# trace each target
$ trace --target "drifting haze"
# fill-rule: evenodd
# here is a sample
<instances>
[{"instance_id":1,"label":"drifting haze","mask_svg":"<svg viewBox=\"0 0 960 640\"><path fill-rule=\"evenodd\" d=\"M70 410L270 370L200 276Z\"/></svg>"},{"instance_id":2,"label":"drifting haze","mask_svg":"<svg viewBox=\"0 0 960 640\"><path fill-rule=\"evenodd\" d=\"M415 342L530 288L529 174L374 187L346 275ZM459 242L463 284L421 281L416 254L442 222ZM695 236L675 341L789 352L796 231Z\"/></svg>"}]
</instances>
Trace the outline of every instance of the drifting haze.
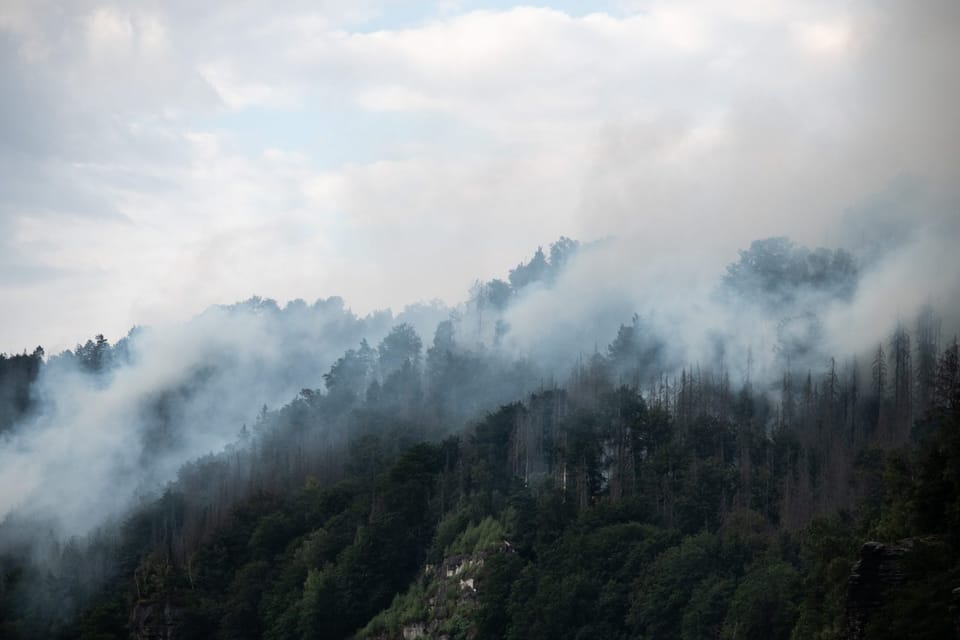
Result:
<instances>
[{"instance_id":1,"label":"drifting haze","mask_svg":"<svg viewBox=\"0 0 960 640\"><path fill-rule=\"evenodd\" d=\"M949 243L928 229L921 229L895 247L874 243L854 254L824 249L810 251L784 238L761 239L742 252L738 261L706 278L701 270L659 257L630 259L635 247L630 241L613 240L572 248L563 257L551 246L550 262L533 260L511 271L507 297L497 297L494 283L475 285L469 301L451 309L439 303L409 306L397 317L387 310L359 318L335 298L308 304L296 300L282 309L272 301L255 298L233 306L212 308L187 323L137 330L98 360L97 371L84 367L84 350L49 359L33 389L35 409L0 442L0 520L42 522L45 530L64 536L86 533L174 480L183 464L237 443L264 406L284 406L303 389L322 389L332 365L346 351L376 346L391 329L406 322L427 343L492 359L469 375L468 388L447 398L447 431L551 381L564 381L579 360L610 351L613 366L626 355L618 374L645 390L660 378L694 366L730 374L735 385L751 381L775 389L785 370L824 372L831 358L867 357L900 324L912 325L921 307L932 303L945 320L947 336L958 328L956 305L960 279L949 259ZM371 397L371 381L387 385L387 365L357 372L355 360L338 375L357 377L357 393ZM617 356L611 343L631 321L639 343ZM312 427L336 434L337 421ZM17 528L0 529L0 544ZM443 378L440 383L455 389L458 382ZM928 277L938 265L942 275ZM414 360L422 357L417 341Z\"/></svg>"},{"instance_id":2,"label":"drifting haze","mask_svg":"<svg viewBox=\"0 0 960 640\"><path fill-rule=\"evenodd\" d=\"M384 336L394 322L406 322L422 331L429 331L449 312L440 306L411 306L397 317L386 311L358 318L336 298L309 305L297 300L282 310L271 301L253 300L226 308L212 308L187 324L136 331L104 356L102 370L90 371L70 353L49 360L34 390L37 409L0 442L0 520L16 508L19 517L40 519L56 532L84 533L173 478L184 463L235 442L244 424L252 424L262 407L286 405L301 389L323 387L322 375L342 352L367 337L375 342Z\"/></svg>"}]
</instances>

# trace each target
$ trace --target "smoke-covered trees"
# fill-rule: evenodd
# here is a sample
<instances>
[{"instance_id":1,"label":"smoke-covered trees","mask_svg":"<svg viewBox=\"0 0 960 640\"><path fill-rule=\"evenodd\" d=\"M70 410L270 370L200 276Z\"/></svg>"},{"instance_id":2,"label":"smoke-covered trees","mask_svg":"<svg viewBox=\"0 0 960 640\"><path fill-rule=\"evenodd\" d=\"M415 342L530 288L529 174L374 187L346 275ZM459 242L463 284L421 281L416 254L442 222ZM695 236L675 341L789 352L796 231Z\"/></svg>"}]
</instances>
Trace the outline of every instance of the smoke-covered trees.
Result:
<instances>
[{"instance_id":1,"label":"smoke-covered trees","mask_svg":"<svg viewBox=\"0 0 960 640\"><path fill-rule=\"evenodd\" d=\"M915 336L916 352L916 407L918 415L924 415L930 406L931 398L936 379L937 357L939 346L940 332L939 323L932 308L928 305L923 308L918 316Z\"/></svg>"},{"instance_id":2,"label":"smoke-covered trees","mask_svg":"<svg viewBox=\"0 0 960 640\"><path fill-rule=\"evenodd\" d=\"M936 376L933 393L933 411L939 416L947 416L955 414L960 410L960 347L955 337L944 351L937 367Z\"/></svg>"},{"instance_id":3,"label":"smoke-covered trees","mask_svg":"<svg viewBox=\"0 0 960 640\"><path fill-rule=\"evenodd\" d=\"M608 357L613 368L622 379L628 380L636 387L647 381L651 375L660 375L665 364L664 359L666 348L665 342L643 318L635 314L630 325L620 325L617 335L608 348Z\"/></svg>"},{"instance_id":4,"label":"smoke-covered trees","mask_svg":"<svg viewBox=\"0 0 960 640\"><path fill-rule=\"evenodd\" d=\"M483 314L488 310L497 313L503 313L515 297L526 288L536 284L547 285L554 283L569 263L576 255L580 247L577 241L563 236L549 246L549 260L540 246L531 258L528 262L522 262L509 271L508 281L496 278L486 282L477 282L471 290L471 301L469 306L477 312L479 323L484 323ZM498 337L507 329L500 325Z\"/></svg>"},{"instance_id":5,"label":"smoke-covered trees","mask_svg":"<svg viewBox=\"0 0 960 640\"><path fill-rule=\"evenodd\" d=\"M401 324L394 327L378 346L379 368L382 383L375 381L368 392L368 400L376 398L375 404L411 415L420 406L422 381L421 358L422 341L411 325Z\"/></svg>"},{"instance_id":6,"label":"smoke-covered trees","mask_svg":"<svg viewBox=\"0 0 960 640\"><path fill-rule=\"evenodd\" d=\"M350 349L334 363L329 372L323 375L325 385L329 393L338 395L348 400L353 398L360 397L365 392L373 371L375 352L363 338L357 349Z\"/></svg>"},{"instance_id":7,"label":"smoke-covered trees","mask_svg":"<svg viewBox=\"0 0 960 640\"><path fill-rule=\"evenodd\" d=\"M550 278L555 279L564 268L576 254L580 247L578 242L562 235L558 240L550 245L549 257L550 273Z\"/></svg>"},{"instance_id":8,"label":"smoke-covered trees","mask_svg":"<svg viewBox=\"0 0 960 640\"><path fill-rule=\"evenodd\" d=\"M507 307L510 301L513 291L510 284L500 279L494 279L485 284L484 296L493 308L499 311L504 311Z\"/></svg>"},{"instance_id":9,"label":"smoke-covered trees","mask_svg":"<svg viewBox=\"0 0 960 640\"><path fill-rule=\"evenodd\" d=\"M817 358L822 356L821 349L824 337L824 331L822 322L816 314L810 311L806 311L795 315L784 317L778 322L776 334L777 342L774 349L782 364L788 368L792 366L809 366L817 362Z\"/></svg>"},{"instance_id":10,"label":"smoke-covered trees","mask_svg":"<svg viewBox=\"0 0 960 640\"><path fill-rule=\"evenodd\" d=\"M512 287L516 290L522 289L532 283L543 281L546 277L549 269L549 265L543 252L542 247L538 247L534 255L528 263L521 263L509 272L509 280Z\"/></svg>"},{"instance_id":11,"label":"smoke-covered trees","mask_svg":"<svg viewBox=\"0 0 960 640\"><path fill-rule=\"evenodd\" d=\"M872 363L873 388L876 396L882 400L887 394L887 362L882 343L878 346L873 358Z\"/></svg>"},{"instance_id":12,"label":"smoke-covered trees","mask_svg":"<svg viewBox=\"0 0 960 640\"><path fill-rule=\"evenodd\" d=\"M903 325L897 327L891 339L890 356L893 373L893 418L895 423L901 427L901 433L897 434L897 438L902 441L906 439L912 426L913 414L913 395L916 381L913 374L912 357L910 337Z\"/></svg>"},{"instance_id":13,"label":"smoke-covered trees","mask_svg":"<svg viewBox=\"0 0 960 640\"><path fill-rule=\"evenodd\" d=\"M833 299L849 300L856 290L859 274L855 259L844 249L831 250L823 248L812 250L797 245L784 236L754 241L748 250L741 250L739 260L728 266L724 281L726 288L744 301L772 309L813 300L819 303Z\"/></svg>"},{"instance_id":14,"label":"smoke-covered trees","mask_svg":"<svg viewBox=\"0 0 960 640\"><path fill-rule=\"evenodd\" d=\"M577 246L562 239L546 255L540 250L515 279L492 281L435 326L426 354L415 320L382 315L365 326L336 299L280 307L258 298L230 313L252 314L255 322L293 322L302 346L320 338L312 327L320 316L324 335L339 332L349 346L325 372L278 409L264 409L235 443L184 465L163 494L145 498L126 521L67 547L49 543L50 570L28 567L16 555L0 556L0 621L5 638L119 634L168 610L186 636L235 638L403 637L403 626L434 616L449 637L557 638L596 637L827 637L843 614L843 589L856 548L863 539L932 535L947 559L956 557L958 451L954 436L960 397L960 359L955 342L941 353L938 322L932 312L884 337L875 354L825 354L817 315L796 308L770 333L773 353L740 352L748 371L730 370L729 344L714 334L716 356L704 362L680 362L675 338L655 325L656 315L628 317L568 372L540 369L473 326L481 310L500 320L520 293L515 284L548 286ZM765 276L780 271L799 303L802 291L834 291L830 270L853 274L834 253L798 252L789 242L751 247L727 277L764 288ZM447 561L475 562L483 567L454 591L437 590ZM180 386L151 393L151 414L177 413ZM939 591L926 587L923 615L940 625L946 619ZM112 350L105 339L80 346L72 357L86 362ZM146 420L144 457L163 449ZM183 387L199 389L211 369L197 366ZM956 565L928 570L932 583L956 574ZM752 369L754 353L776 372Z\"/></svg>"},{"instance_id":15,"label":"smoke-covered trees","mask_svg":"<svg viewBox=\"0 0 960 640\"><path fill-rule=\"evenodd\" d=\"M74 355L81 366L88 371L93 372L98 372L110 366L111 362L111 347L108 340L100 333L93 340L89 340L83 345L78 344L74 350Z\"/></svg>"},{"instance_id":16,"label":"smoke-covered trees","mask_svg":"<svg viewBox=\"0 0 960 640\"><path fill-rule=\"evenodd\" d=\"M407 364L417 368L420 364L422 341L411 325L404 323L394 327L390 332L380 343L377 348L381 374L386 378Z\"/></svg>"},{"instance_id":17,"label":"smoke-covered trees","mask_svg":"<svg viewBox=\"0 0 960 640\"><path fill-rule=\"evenodd\" d=\"M514 291L518 291L531 284L541 282L553 282L565 267L576 254L579 248L579 243L566 237L562 237L550 245L549 252L549 262L543 251L542 247L538 247L533 257L526 263L521 263L509 272L509 281Z\"/></svg>"},{"instance_id":18,"label":"smoke-covered trees","mask_svg":"<svg viewBox=\"0 0 960 640\"><path fill-rule=\"evenodd\" d=\"M30 354L25 353L8 356L0 352L0 433L9 429L29 411L32 405L31 386L39 374L43 362L44 350L39 346Z\"/></svg>"}]
</instances>

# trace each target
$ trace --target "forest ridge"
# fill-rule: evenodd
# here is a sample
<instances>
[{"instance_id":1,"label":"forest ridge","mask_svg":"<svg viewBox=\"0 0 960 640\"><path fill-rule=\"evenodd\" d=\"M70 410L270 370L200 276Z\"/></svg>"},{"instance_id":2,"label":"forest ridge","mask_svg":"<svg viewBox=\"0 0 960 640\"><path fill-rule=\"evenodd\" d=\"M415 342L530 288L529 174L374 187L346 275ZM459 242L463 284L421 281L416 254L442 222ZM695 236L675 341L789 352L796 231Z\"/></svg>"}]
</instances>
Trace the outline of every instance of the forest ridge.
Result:
<instances>
[{"instance_id":1,"label":"forest ridge","mask_svg":"<svg viewBox=\"0 0 960 640\"><path fill-rule=\"evenodd\" d=\"M109 450L117 454L97 467L104 487L127 482L106 498L79 487L74 506L57 504L74 476L57 468L4 507L0 623L4 637L147 637L159 615L178 638L402 637L412 628L452 638L674 637L773 638L853 637L846 585L864 542L909 543L909 571L862 624L863 637L943 637L952 632L951 591L958 581L960 366L957 342L931 305L889 328L870 350L834 353L833 315L855 304L869 265L844 249L806 249L784 238L759 239L727 267L703 304L723 312L705 336L682 341L653 303L610 322L613 305L596 313L569 345L603 341L605 348L560 350L567 324L550 325L537 340L522 341L525 308L566 294L565 281L603 247L562 238L500 278L475 284L467 301L453 309L434 303L357 317L337 298L284 306L260 298L207 311L171 339L139 328L113 345L102 335L48 359L42 348L0 359L0 430L11 469L15 447L53 465L59 458L39 446L73 415L73 437L94 441L76 453L86 463ZM469 587L446 585L433 568L472 566ZM168 345L177 344L188 361L171 364ZM752 336L737 323L754 320Z\"/></svg>"}]
</instances>

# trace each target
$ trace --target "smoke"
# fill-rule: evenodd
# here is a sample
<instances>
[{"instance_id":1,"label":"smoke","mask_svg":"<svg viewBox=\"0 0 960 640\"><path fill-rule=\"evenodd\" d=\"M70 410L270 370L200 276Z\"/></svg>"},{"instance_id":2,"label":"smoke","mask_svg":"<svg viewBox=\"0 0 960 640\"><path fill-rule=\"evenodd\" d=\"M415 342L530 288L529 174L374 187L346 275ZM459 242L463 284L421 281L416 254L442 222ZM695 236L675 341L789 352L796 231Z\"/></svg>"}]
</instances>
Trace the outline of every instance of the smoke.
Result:
<instances>
[{"instance_id":1,"label":"smoke","mask_svg":"<svg viewBox=\"0 0 960 640\"><path fill-rule=\"evenodd\" d=\"M620 325L636 312L667 345L660 366L668 372L679 366L715 366L720 358L739 379L772 377L784 369L783 335L817 337L818 345L790 365L816 369L828 366L830 356L854 357L886 341L897 324L911 326L920 307L930 303L942 317L946 334L957 329L960 262L951 256L960 237L960 130L948 111L960 95L960 85L948 62L960 55L957 6L946 2L894 3L872 8L856 2L833 21L795 23L773 44L771 32L746 26L740 52L692 62L677 73L717 92L711 108L665 91L657 109L606 119L584 153L589 170L583 182L576 237L615 236L601 251L583 251L552 291L529 292L507 313L511 345L542 358L564 353L567 365L580 354L601 353ZM850 250L859 268L858 284L849 299L827 299L817 290L798 291L790 306L768 309L743 295L739 306L716 295L724 269L753 239L785 235L807 246Z\"/></svg>"},{"instance_id":2,"label":"smoke","mask_svg":"<svg viewBox=\"0 0 960 640\"><path fill-rule=\"evenodd\" d=\"M64 536L84 534L162 488L184 463L234 442L242 426L253 421L262 407L287 404L302 388L323 388L323 375L344 351L365 339L375 345L396 323L409 322L428 345L439 322L452 316L460 348L492 350L505 360L525 359L562 381L579 359L606 352L622 325L632 326L646 346L642 385L661 374L677 375L681 368L698 367L729 372L733 380L771 384L789 367L823 371L832 357L860 356L886 340L899 323L911 324L922 306L932 305L944 319L947 331L957 329L960 269L951 257L957 232L954 218L931 215L904 234L902 217L889 224L897 238L881 233L853 254L858 270L838 272L842 286L817 271L796 273L797 265L830 265L828 252L810 252L785 240L760 242L715 262L683 260L669 251L638 256L636 237L613 238L586 245L564 257L562 265L515 289L502 309L478 306L479 293L453 310L439 303L409 306L395 318L388 310L357 318L337 297L309 305L295 300L282 309L272 301L257 298L229 307L214 307L189 322L134 331L112 350L113 361L100 372L90 372L71 354L50 358L33 390L38 410L0 443L0 514L41 523ZM795 272L777 275L773 290L751 274L735 287L727 263L751 264L772 256L771 270L791 265Z\"/></svg>"},{"instance_id":3,"label":"smoke","mask_svg":"<svg viewBox=\"0 0 960 640\"><path fill-rule=\"evenodd\" d=\"M769 291L770 284L747 278L735 290L724 276L727 265L738 261L736 250L725 254L708 248L713 239L661 246L635 234L604 241L581 250L552 286L533 287L522 292L502 318L510 329L503 341L508 347L554 367L558 373L569 371L578 359L606 351L621 324L629 325L632 314L641 316L640 330L662 345L656 362L648 365L648 375L679 375L680 368L701 367L729 370L734 380L773 383L786 369L823 371L833 359L860 357L886 342L897 325L912 327L922 307L931 306L942 319L945 339L960 328L960 262L952 258L960 232L957 201L932 195L913 184L907 190L901 186L878 195L864 204L838 213L835 222L843 260L831 263L834 252L820 249L809 253L809 261L826 269L802 282L794 275L772 271L766 275L776 278L777 291ZM759 259L751 250L750 260Z\"/></svg>"},{"instance_id":4,"label":"smoke","mask_svg":"<svg viewBox=\"0 0 960 640\"><path fill-rule=\"evenodd\" d=\"M255 298L231 307L214 307L189 322L135 331L112 350L114 362L100 371L88 371L72 354L51 358L34 387L36 413L0 441L0 519L14 513L18 519L37 521L62 536L82 535L113 516L119 516L139 499L151 497L188 460L216 451L236 440L244 423L252 423L263 405L275 407L288 403L301 389L323 387L323 375L338 356L364 338L376 342L396 323L408 322L421 332L428 332L450 312L440 304L413 305L395 317L389 310L358 318L335 297L310 306L295 300L281 310L273 301Z\"/></svg>"}]
</instances>

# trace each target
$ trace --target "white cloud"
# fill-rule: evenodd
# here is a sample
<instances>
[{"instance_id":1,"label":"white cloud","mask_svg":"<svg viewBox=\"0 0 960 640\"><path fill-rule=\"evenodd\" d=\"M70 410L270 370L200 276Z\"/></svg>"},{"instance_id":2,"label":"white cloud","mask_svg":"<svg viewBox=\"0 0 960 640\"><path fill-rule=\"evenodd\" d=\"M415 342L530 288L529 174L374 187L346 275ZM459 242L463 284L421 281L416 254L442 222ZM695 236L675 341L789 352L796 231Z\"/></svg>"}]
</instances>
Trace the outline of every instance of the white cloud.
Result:
<instances>
[{"instance_id":1,"label":"white cloud","mask_svg":"<svg viewBox=\"0 0 960 640\"><path fill-rule=\"evenodd\" d=\"M450 107L446 103L405 87L396 85L386 85L359 91L357 102L360 107L373 111L420 111L443 110Z\"/></svg>"},{"instance_id":2,"label":"white cloud","mask_svg":"<svg viewBox=\"0 0 960 640\"><path fill-rule=\"evenodd\" d=\"M110 8L103 7L96 10L86 19L86 34L88 45L95 55L105 56L126 56L131 54L134 42L134 32L133 25L129 17L125 16Z\"/></svg>"},{"instance_id":3,"label":"white cloud","mask_svg":"<svg viewBox=\"0 0 960 640\"><path fill-rule=\"evenodd\" d=\"M526 7L463 13L448 3L434 18L390 26L395 5L367 3L143 3L136 6L9 2L0 9L0 44L15 53L0 64L5 90L0 123L0 162L15 168L18 179L0 187L3 268L37 277L0 283L13 311L5 315L3 351L41 343L61 347L98 330L116 337L130 324L191 314L210 303L257 293L284 298L342 294L362 308L433 296L456 297L474 278L496 276L535 246L563 234L589 239L615 233L637 237L642 250L728 256L755 236L787 232L813 245L832 241L839 213L906 173L937 190L957 184L960 128L950 106L958 94L956 12L944 3L865 4L742 2L657 2L576 17L554 9Z\"/></svg>"},{"instance_id":4,"label":"white cloud","mask_svg":"<svg viewBox=\"0 0 960 640\"><path fill-rule=\"evenodd\" d=\"M851 45L852 35L850 26L843 22L828 23L800 24L795 26L795 32L802 46L815 53L832 54L842 53Z\"/></svg>"}]
</instances>

